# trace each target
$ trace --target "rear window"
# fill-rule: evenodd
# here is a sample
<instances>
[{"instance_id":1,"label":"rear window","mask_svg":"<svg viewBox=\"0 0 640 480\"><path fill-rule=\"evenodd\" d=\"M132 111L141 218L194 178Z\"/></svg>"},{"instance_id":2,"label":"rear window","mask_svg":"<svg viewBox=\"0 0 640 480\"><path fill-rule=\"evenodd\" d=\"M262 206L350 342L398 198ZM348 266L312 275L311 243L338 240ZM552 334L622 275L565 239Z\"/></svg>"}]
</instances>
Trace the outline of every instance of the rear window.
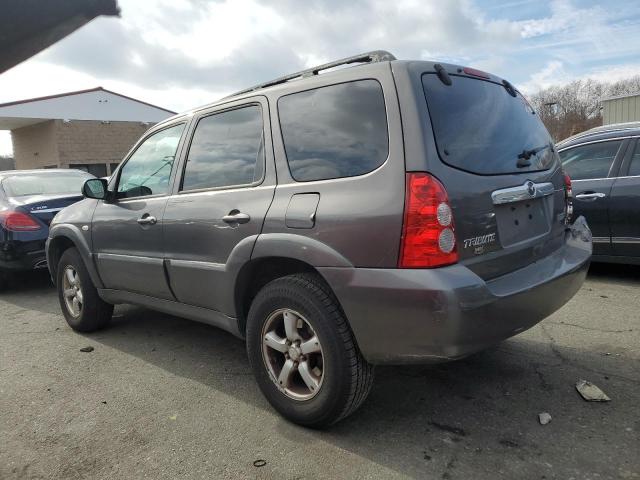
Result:
<instances>
[{"instance_id":1,"label":"rear window","mask_svg":"<svg viewBox=\"0 0 640 480\"><path fill-rule=\"evenodd\" d=\"M47 172L39 174L28 174L11 176L6 178L2 181L2 186L5 192L8 197L15 197L37 195L59 195L74 194L81 195L81 190L84 183L87 179L95 177L87 173L76 172L62 173Z\"/></svg>"},{"instance_id":2,"label":"rear window","mask_svg":"<svg viewBox=\"0 0 640 480\"><path fill-rule=\"evenodd\" d=\"M284 96L278 102L278 108L282 134L291 175L296 181L310 181L362 175L371 171L383 164L388 155L388 137L385 105L381 86L376 80L363 80L329 86Z\"/></svg>"},{"instance_id":3,"label":"rear window","mask_svg":"<svg viewBox=\"0 0 640 480\"><path fill-rule=\"evenodd\" d=\"M195 130L187 158L182 189L186 190L227 187L252 184L262 178L264 167L264 142L262 112L260 105L252 105L211 115L200 119Z\"/></svg>"},{"instance_id":4,"label":"rear window","mask_svg":"<svg viewBox=\"0 0 640 480\"><path fill-rule=\"evenodd\" d=\"M493 82L452 75L452 85L448 86L441 82L436 74L423 74L422 81L436 142L441 159L449 165L469 172L486 175L530 172L548 169L555 164L556 155L552 149L552 139L538 116L520 94L512 97L502 85ZM517 167L521 156L530 157L519 162L531 164Z\"/></svg>"}]
</instances>

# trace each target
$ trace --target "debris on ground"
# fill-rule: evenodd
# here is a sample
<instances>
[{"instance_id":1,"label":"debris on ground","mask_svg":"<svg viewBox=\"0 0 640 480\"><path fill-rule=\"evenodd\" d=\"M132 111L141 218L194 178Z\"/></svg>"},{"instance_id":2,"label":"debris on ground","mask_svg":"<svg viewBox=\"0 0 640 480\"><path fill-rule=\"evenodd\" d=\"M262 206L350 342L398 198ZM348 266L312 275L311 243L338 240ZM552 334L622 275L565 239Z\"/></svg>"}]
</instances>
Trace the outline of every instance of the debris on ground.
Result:
<instances>
[{"instance_id":1,"label":"debris on ground","mask_svg":"<svg viewBox=\"0 0 640 480\"><path fill-rule=\"evenodd\" d=\"M86 347L80 348L80 352L90 352L94 351L94 347L90 346L88 346Z\"/></svg>"},{"instance_id":2,"label":"debris on ground","mask_svg":"<svg viewBox=\"0 0 640 480\"><path fill-rule=\"evenodd\" d=\"M541 425L545 425L549 423L550 422L552 418L550 414L547 412L543 412L538 414L539 421Z\"/></svg>"},{"instance_id":3,"label":"debris on ground","mask_svg":"<svg viewBox=\"0 0 640 480\"><path fill-rule=\"evenodd\" d=\"M611 400L601 389L592 383L584 379L580 379L576 384L576 388L582 397L587 401L606 402Z\"/></svg>"},{"instance_id":4,"label":"debris on ground","mask_svg":"<svg viewBox=\"0 0 640 480\"><path fill-rule=\"evenodd\" d=\"M253 464L254 466L259 468L264 466L268 463L264 460L262 459L258 459L253 462Z\"/></svg>"}]
</instances>

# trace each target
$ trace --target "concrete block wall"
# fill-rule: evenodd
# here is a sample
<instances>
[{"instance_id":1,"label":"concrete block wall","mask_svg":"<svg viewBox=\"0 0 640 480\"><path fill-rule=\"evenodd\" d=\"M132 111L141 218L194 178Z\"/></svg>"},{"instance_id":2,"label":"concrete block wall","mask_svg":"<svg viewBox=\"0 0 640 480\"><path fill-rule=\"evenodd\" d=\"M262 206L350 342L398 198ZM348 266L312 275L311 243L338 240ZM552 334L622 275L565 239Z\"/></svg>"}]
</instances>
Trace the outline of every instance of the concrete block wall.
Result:
<instances>
[{"instance_id":1,"label":"concrete block wall","mask_svg":"<svg viewBox=\"0 0 640 480\"><path fill-rule=\"evenodd\" d=\"M59 159L57 145L56 120L49 120L43 122L13 130L11 132L15 163L16 169L27 169L42 168L46 166L59 166Z\"/></svg>"},{"instance_id":2,"label":"concrete block wall","mask_svg":"<svg viewBox=\"0 0 640 480\"><path fill-rule=\"evenodd\" d=\"M28 169L50 167L66 168L71 164L119 163L134 144L151 125L138 122L122 122L78 121L50 120L11 131L16 169Z\"/></svg>"},{"instance_id":3,"label":"concrete block wall","mask_svg":"<svg viewBox=\"0 0 640 480\"><path fill-rule=\"evenodd\" d=\"M71 121L67 123L56 119L57 129L57 141L60 167L65 167L71 164L100 163L108 164L120 162L133 145L150 126L137 122L115 122L103 123L99 121Z\"/></svg>"}]
</instances>

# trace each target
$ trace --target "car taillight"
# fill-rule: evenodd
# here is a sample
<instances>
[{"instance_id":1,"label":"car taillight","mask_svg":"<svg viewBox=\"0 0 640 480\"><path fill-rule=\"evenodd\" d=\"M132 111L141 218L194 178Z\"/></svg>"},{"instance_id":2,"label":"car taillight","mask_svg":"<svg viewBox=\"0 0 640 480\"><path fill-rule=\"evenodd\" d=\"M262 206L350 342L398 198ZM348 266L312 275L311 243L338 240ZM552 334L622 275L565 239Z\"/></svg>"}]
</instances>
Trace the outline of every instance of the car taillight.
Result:
<instances>
[{"instance_id":1,"label":"car taillight","mask_svg":"<svg viewBox=\"0 0 640 480\"><path fill-rule=\"evenodd\" d=\"M570 178L568 174L564 174L564 182L565 192L568 198L572 198L572 183Z\"/></svg>"},{"instance_id":2,"label":"car taillight","mask_svg":"<svg viewBox=\"0 0 640 480\"><path fill-rule=\"evenodd\" d=\"M6 230L19 232L24 231L33 231L38 230L42 227L31 216L25 213L17 211L4 211L0 213L0 223Z\"/></svg>"},{"instance_id":3,"label":"car taillight","mask_svg":"<svg viewBox=\"0 0 640 480\"><path fill-rule=\"evenodd\" d=\"M572 200L573 196L572 191L572 184L569 175L564 174L564 180L565 202L565 223L568 224L572 221L573 209Z\"/></svg>"},{"instance_id":4,"label":"car taillight","mask_svg":"<svg viewBox=\"0 0 640 480\"><path fill-rule=\"evenodd\" d=\"M406 174L406 190L404 218L398 267L403 268L433 268L456 263L458 259L452 211L445 188L438 180L426 173L420 172L411 172Z\"/></svg>"}]
</instances>

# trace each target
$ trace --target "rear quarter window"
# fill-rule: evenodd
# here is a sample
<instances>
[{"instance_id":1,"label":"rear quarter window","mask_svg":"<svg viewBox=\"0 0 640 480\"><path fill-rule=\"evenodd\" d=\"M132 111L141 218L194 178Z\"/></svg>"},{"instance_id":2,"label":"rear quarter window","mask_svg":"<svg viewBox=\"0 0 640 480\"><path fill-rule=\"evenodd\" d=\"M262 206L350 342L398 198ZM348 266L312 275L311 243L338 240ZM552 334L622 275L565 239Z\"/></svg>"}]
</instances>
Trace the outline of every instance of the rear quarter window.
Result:
<instances>
[{"instance_id":1,"label":"rear quarter window","mask_svg":"<svg viewBox=\"0 0 640 480\"><path fill-rule=\"evenodd\" d=\"M278 110L283 140L290 172L294 179L301 182L355 176L370 172L382 165L388 156L388 128L382 88L376 80L361 80L328 86L284 96L278 100Z\"/></svg>"}]
</instances>

